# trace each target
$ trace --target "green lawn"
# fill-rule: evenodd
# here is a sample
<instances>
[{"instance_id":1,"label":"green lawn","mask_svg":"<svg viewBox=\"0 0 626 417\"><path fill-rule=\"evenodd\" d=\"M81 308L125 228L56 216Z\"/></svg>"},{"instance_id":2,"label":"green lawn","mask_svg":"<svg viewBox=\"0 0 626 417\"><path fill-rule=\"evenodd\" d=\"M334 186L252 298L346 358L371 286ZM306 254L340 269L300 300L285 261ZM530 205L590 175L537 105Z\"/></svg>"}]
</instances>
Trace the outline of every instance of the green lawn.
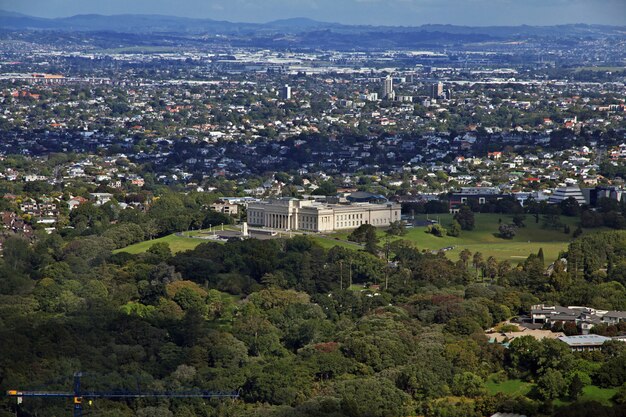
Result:
<instances>
[{"instance_id":1,"label":"green lawn","mask_svg":"<svg viewBox=\"0 0 626 417\"><path fill-rule=\"evenodd\" d=\"M577 226L578 218L561 217L562 223L570 225L570 234L566 235L562 228L556 229L544 229L541 216L539 223L535 223L535 217L527 214L525 222L527 227L518 229L516 236L510 240L506 240L497 236L500 218L505 223L512 223L512 216L499 214L475 214L475 228L471 231L463 231L459 237L437 237L431 234L425 233L426 227L410 228L402 238L414 242L419 249L432 250L437 250L448 247L455 247L447 253L451 259L458 260L458 255L462 250L467 248L473 253L478 251L482 253L485 259L490 256L494 256L499 261L508 260L514 263L524 259L531 253L537 253L539 248L543 248L546 262L551 262L557 259L560 252L566 250L569 243L572 239L572 234ZM450 226L453 216L449 214L441 214L439 215L430 215L429 219L438 219L444 228ZM333 238L347 239L349 232L339 232L329 236ZM379 229L379 236L382 242L385 237L384 231ZM417 218L426 220L426 216L418 216ZM584 232L591 233L591 229Z\"/></svg>"},{"instance_id":2,"label":"green lawn","mask_svg":"<svg viewBox=\"0 0 626 417\"><path fill-rule=\"evenodd\" d=\"M463 231L460 237L445 236L440 238L425 232L426 227L417 227L408 229L407 235L400 237L414 242L419 249L430 250L437 250L448 247L455 247L446 253L451 259L456 260L463 249L469 249L472 253L481 252L485 260L488 256L494 256L498 261L508 260L513 263L523 260L531 253L537 253L539 248L543 248L546 263L556 260L561 251L565 251L572 238L571 234L576 228L577 218L561 217L561 221L569 225L571 230L569 235L564 234L562 229L546 229L542 227L542 219L536 224L533 216L527 214L526 227L517 230L517 234L513 239L507 240L497 237L500 218L505 223L511 223L511 216L498 214L475 214L475 228L471 231ZM133 254L145 252L153 244L159 242L168 242L173 252L177 252L192 249L205 240L172 235L150 241L141 242L119 250ZM350 230L326 235L309 235L324 248L329 249L335 246L339 246L356 250L363 249L360 245L347 241ZM452 220L452 215L446 214L430 215L430 219L438 219L444 227L448 228ZM383 229L379 229L378 233L382 244L386 236ZM188 232L192 235L207 234L208 230ZM592 233L594 230L585 230L585 233ZM417 218L426 219L425 215ZM224 228L233 229L232 225Z\"/></svg>"},{"instance_id":3,"label":"green lawn","mask_svg":"<svg viewBox=\"0 0 626 417\"><path fill-rule=\"evenodd\" d=\"M613 405L611 399L617 392L617 388L601 388L593 385L583 387L583 394L579 397L579 401L595 401L607 406ZM571 401L561 400L557 400L554 402L556 406L567 405L571 403Z\"/></svg>"},{"instance_id":4,"label":"green lawn","mask_svg":"<svg viewBox=\"0 0 626 417\"><path fill-rule=\"evenodd\" d=\"M156 239L140 242L118 250L113 253L124 252L132 254L139 254L147 251L153 244L163 242L168 243L173 253L189 250L193 249L201 243L205 242L205 240L194 238L182 237L175 234Z\"/></svg>"},{"instance_id":5,"label":"green lawn","mask_svg":"<svg viewBox=\"0 0 626 417\"><path fill-rule=\"evenodd\" d=\"M518 379L508 380L502 382L496 382L489 380L484 384L489 394L494 395L498 393L504 393L513 396L525 396L530 393L535 384L522 381ZM617 390L616 388L601 388L594 385L584 386L583 392L578 401L596 401L606 405L612 405L611 398L616 394ZM572 402L565 400L556 400L554 405L561 406L570 404Z\"/></svg>"},{"instance_id":6,"label":"green lawn","mask_svg":"<svg viewBox=\"0 0 626 417\"><path fill-rule=\"evenodd\" d=\"M344 247L349 249L358 250L363 247L355 243L346 241L344 238L339 238L343 240L337 240L333 237L334 238L324 236L314 235L309 235L318 244L326 249L329 249L333 247L338 246Z\"/></svg>"},{"instance_id":7,"label":"green lawn","mask_svg":"<svg viewBox=\"0 0 626 417\"><path fill-rule=\"evenodd\" d=\"M471 231L463 231L459 237L447 237L440 238L424 232L425 228L421 227L412 228L404 237L416 243L419 248L434 250L452 246L456 248L448 252L455 260L461 251L466 248L473 252L480 251L486 256L493 256L497 259L514 261L523 259L531 253L536 253L542 246L546 260L551 262L556 259L560 251L566 249L572 236L564 234L562 229L544 229L541 217L539 223L535 223L534 216L527 216L525 221L526 227L518 229L515 237L510 240L503 239L497 236L500 218L504 224L512 221L512 216L496 214L475 214L475 228ZM448 214L435 216L445 228L453 222L453 216ZM562 217L561 221L569 225L573 233L577 219Z\"/></svg>"},{"instance_id":8,"label":"green lawn","mask_svg":"<svg viewBox=\"0 0 626 417\"><path fill-rule=\"evenodd\" d=\"M182 236L178 236L177 234L172 234L161 238L140 242L118 250L113 253L124 252L135 254L146 252L153 244L161 242L168 243L173 253L194 249L196 247L201 243L209 241L207 240L196 238L191 238L191 236L206 236L211 234L209 229L189 231L182 232ZM233 230L238 231L237 226L231 225L224 225L224 230ZM216 226L215 230L220 231L222 227ZM221 243L221 241L216 242Z\"/></svg>"},{"instance_id":9,"label":"green lawn","mask_svg":"<svg viewBox=\"0 0 626 417\"><path fill-rule=\"evenodd\" d=\"M602 388L592 385L584 387L583 392L581 399L587 401L597 401L606 405L612 405L611 399L617 392L617 388Z\"/></svg>"},{"instance_id":10,"label":"green lawn","mask_svg":"<svg viewBox=\"0 0 626 417\"><path fill-rule=\"evenodd\" d=\"M513 380L507 380L503 382L495 382L490 380L485 383L485 386L489 394L494 395L498 393L504 393L513 396L524 396L528 394L532 388L533 384L519 380L518 378Z\"/></svg>"}]
</instances>

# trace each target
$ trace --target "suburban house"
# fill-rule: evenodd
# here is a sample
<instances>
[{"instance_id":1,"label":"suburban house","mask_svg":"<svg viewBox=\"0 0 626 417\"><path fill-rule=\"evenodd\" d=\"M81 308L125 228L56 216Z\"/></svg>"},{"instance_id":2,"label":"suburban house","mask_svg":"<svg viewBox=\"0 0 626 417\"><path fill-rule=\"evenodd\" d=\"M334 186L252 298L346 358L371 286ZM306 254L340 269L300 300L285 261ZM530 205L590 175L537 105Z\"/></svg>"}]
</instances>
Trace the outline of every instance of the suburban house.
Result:
<instances>
[{"instance_id":1,"label":"suburban house","mask_svg":"<svg viewBox=\"0 0 626 417\"><path fill-rule=\"evenodd\" d=\"M533 305L531 308L531 320L533 324L542 323L552 325L558 322L564 323L569 322L574 323L581 331L585 336L595 325L600 324L614 325L626 320L626 312L622 311L615 311L599 310L588 307L576 306L563 307L561 306L546 306L542 304L540 305Z\"/></svg>"}]
</instances>

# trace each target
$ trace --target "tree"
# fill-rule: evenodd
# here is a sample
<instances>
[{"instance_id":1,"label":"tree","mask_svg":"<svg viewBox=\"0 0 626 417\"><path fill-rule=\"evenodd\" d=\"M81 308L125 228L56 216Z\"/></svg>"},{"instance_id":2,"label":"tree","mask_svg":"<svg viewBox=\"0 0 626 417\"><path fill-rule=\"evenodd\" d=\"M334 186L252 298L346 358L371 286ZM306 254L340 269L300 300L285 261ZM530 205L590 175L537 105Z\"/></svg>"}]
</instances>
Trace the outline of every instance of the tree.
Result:
<instances>
[{"instance_id":1,"label":"tree","mask_svg":"<svg viewBox=\"0 0 626 417\"><path fill-rule=\"evenodd\" d=\"M439 237L443 237L447 234L447 230L437 223L429 226L428 225L427 232L434 235L435 236Z\"/></svg>"},{"instance_id":2,"label":"tree","mask_svg":"<svg viewBox=\"0 0 626 417\"><path fill-rule=\"evenodd\" d=\"M570 197L560 202L560 207L563 215L570 217L574 217L578 216L580 212L580 208L579 204L575 198Z\"/></svg>"},{"instance_id":3,"label":"tree","mask_svg":"<svg viewBox=\"0 0 626 417\"><path fill-rule=\"evenodd\" d=\"M137 417L173 417L174 415L170 410L163 406L155 407L150 406L142 408L137 410Z\"/></svg>"},{"instance_id":4,"label":"tree","mask_svg":"<svg viewBox=\"0 0 626 417\"><path fill-rule=\"evenodd\" d=\"M540 261L542 265L545 265L545 261L544 252L542 247L540 247L538 252L537 255L538 260Z\"/></svg>"},{"instance_id":5,"label":"tree","mask_svg":"<svg viewBox=\"0 0 626 417\"><path fill-rule=\"evenodd\" d=\"M447 233L449 236L456 237L460 236L461 232L461 226L458 221L454 220L449 229Z\"/></svg>"},{"instance_id":6,"label":"tree","mask_svg":"<svg viewBox=\"0 0 626 417\"><path fill-rule=\"evenodd\" d=\"M156 256L159 261L165 261L169 260L172 256L172 252L170 246L167 242L158 242L151 245L147 251L147 252Z\"/></svg>"},{"instance_id":7,"label":"tree","mask_svg":"<svg viewBox=\"0 0 626 417\"><path fill-rule=\"evenodd\" d=\"M454 218L460 225L462 230L473 230L475 225L474 213L472 211L468 206L462 206L459 211L455 214Z\"/></svg>"},{"instance_id":8,"label":"tree","mask_svg":"<svg viewBox=\"0 0 626 417\"><path fill-rule=\"evenodd\" d=\"M580 225L578 225L578 226L575 230L572 236L573 236L574 239L580 237L578 236L582 235L583 231Z\"/></svg>"},{"instance_id":9,"label":"tree","mask_svg":"<svg viewBox=\"0 0 626 417\"><path fill-rule=\"evenodd\" d=\"M20 237L10 237L4 242L2 255L4 259L4 264L13 271L20 272L29 272L30 270L32 258L32 251L27 240Z\"/></svg>"},{"instance_id":10,"label":"tree","mask_svg":"<svg viewBox=\"0 0 626 417\"><path fill-rule=\"evenodd\" d=\"M576 401L582 393L583 392L584 384L579 375L578 374L574 374L569 385L568 390L568 394L570 398L574 401Z\"/></svg>"},{"instance_id":11,"label":"tree","mask_svg":"<svg viewBox=\"0 0 626 417\"><path fill-rule=\"evenodd\" d=\"M463 372L463 373L455 375L453 380L452 387L452 391L455 395L472 397L476 397L482 395L485 391L484 383L483 379L479 376L471 372Z\"/></svg>"},{"instance_id":12,"label":"tree","mask_svg":"<svg viewBox=\"0 0 626 417\"><path fill-rule=\"evenodd\" d=\"M544 211L544 223L542 227L550 229L560 229L563 225L561 221L560 216L561 211L559 205L548 205Z\"/></svg>"},{"instance_id":13,"label":"tree","mask_svg":"<svg viewBox=\"0 0 626 417\"><path fill-rule=\"evenodd\" d=\"M567 383L560 371L552 369L547 369L545 373L537 379L537 386L538 392L545 400L553 400L561 397L564 395L567 388Z\"/></svg>"},{"instance_id":14,"label":"tree","mask_svg":"<svg viewBox=\"0 0 626 417\"><path fill-rule=\"evenodd\" d=\"M317 195L323 195L328 196L335 195L337 192L337 188L335 184L331 181L321 181L318 188L314 190L312 194Z\"/></svg>"},{"instance_id":15,"label":"tree","mask_svg":"<svg viewBox=\"0 0 626 417\"><path fill-rule=\"evenodd\" d=\"M390 223L389 229L385 232L389 235L400 236L406 234L406 228L403 222L401 221L395 221Z\"/></svg>"},{"instance_id":16,"label":"tree","mask_svg":"<svg viewBox=\"0 0 626 417\"><path fill-rule=\"evenodd\" d=\"M396 388L392 382L385 378L371 378L361 378L353 380L341 381L336 384L335 390L341 398L341 404L344 415L352 417L363 416L378 417L408 415L411 414L410 407L412 401L408 394Z\"/></svg>"},{"instance_id":17,"label":"tree","mask_svg":"<svg viewBox=\"0 0 626 417\"><path fill-rule=\"evenodd\" d=\"M617 404L621 405L625 405L626 403L626 383L625 383L619 387L616 393L613 397L612 400Z\"/></svg>"},{"instance_id":18,"label":"tree","mask_svg":"<svg viewBox=\"0 0 626 417\"><path fill-rule=\"evenodd\" d=\"M494 279L498 273L498 263L496 259L492 256L490 256L487 260L485 270L486 270L486 274L490 279Z\"/></svg>"},{"instance_id":19,"label":"tree","mask_svg":"<svg viewBox=\"0 0 626 417\"><path fill-rule=\"evenodd\" d=\"M369 253L376 255L378 254L379 248L377 244L378 240L377 237L373 236L368 238L365 243L364 250Z\"/></svg>"},{"instance_id":20,"label":"tree","mask_svg":"<svg viewBox=\"0 0 626 417\"><path fill-rule=\"evenodd\" d=\"M521 228L525 227L525 222L524 224L525 219L525 215L521 214L522 213L518 213L514 215L512 221L515 226L519 228Z\"/></svg>"},{"instance_id":21,"label":"tree","mask_svg":"<svg viewBox=\"0 0 626 417\"><path fill-rule=\"evenodd\" d=\"M369 224L362 224L356 229L351 232L348 236L348 240L353 241L359 243L364 243L370 240L375 238L377 241L376 232L376 227Z\"/></svg>"},{"instance_id":22,"label":"tree","mask_svg":"<svg viewBox=\"0 0 626 417\"><path fill-rule=\"evenodd\" d=\"M466 248L462 250L459 255L460 260L462 261L465 268L467 268L470 257L472 256L471 251L470 251Z\"/></svg>"},{"instance_id":23,"label":"tree","mask_svg":"<svg viewBox=\"0 0 626 417\"><path fill-rule=\"evenodd\" d=\"M484 261L483 262L483 257L482 253L477 251L477 252L474 253L472 260L473 265L477 272L478 274L478 270L482 265Z\"/></svg>"},{"instance_id":24,"label":"tree","mask_svg":"<svg viewBox=\"0 0 626 417\"><path fill-rule=\"evenodd\" d=\"M516 227L512 225L505 224L501 224L499 227L499 236L504 239L512 239L516 234Z\"/></svg>"},{"instance_id":25,"label":"tree","mask_svg":"<svg viewBox=\"0 0 626 417\"><path fill-rule=\"evenodd\" d=\"M103 236L111 239L116 244L116 248L122 248L144 240L144 230L138 225L130 223L120 223L110 228L103 233Z\"/></svg>"}]
</instances>

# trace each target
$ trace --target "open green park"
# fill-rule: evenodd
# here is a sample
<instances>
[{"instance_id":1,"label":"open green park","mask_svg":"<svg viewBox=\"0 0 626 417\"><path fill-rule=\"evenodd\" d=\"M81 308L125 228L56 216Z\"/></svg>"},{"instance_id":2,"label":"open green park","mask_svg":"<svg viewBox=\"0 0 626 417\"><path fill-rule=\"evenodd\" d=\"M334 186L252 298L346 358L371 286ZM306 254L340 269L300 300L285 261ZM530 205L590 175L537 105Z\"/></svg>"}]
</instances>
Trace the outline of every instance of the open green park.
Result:
<instances>
[{"instance_id":1,"label":"open green park","mask_svg":"<svg viewBox=\"0 0 626 417\"><path fill-rule=\"evenodd\" d=\"M160 238L140 242L115 251L114 253L121 252L126 252L132 254L137 254L146 252L151 246L157 243L167 243L173 253L194 249L197 246L205 240L184 236L180 236L177 234L171 234Z\"/></svg>"},{"instance_id":2,"label":"open green park","mask_svg":"<svg viewBox=\"0 0 626 417\"><path fill-rule=\"evenodd\" d=\"M526 215L525 227L517 229L516 235L511 239L504 239L498 236L498 229L501 223L512 223L511 215L476 213L475 218L475 228L470 231L463 231L459 237L448 236L440 237L427 233L425 226L408 228L404 237L392 236L390 240L404 239L413 242L419 249L435 251L446 248L452 248L445 253L455 261L462 250L467 249L473 253L480 252L486 257L493 256L499 261L507 260L513 263L525 259L529 254L537 252L542 247L546 261L551 262L557 259L560 253L566 250L569 243L573 239L572 234L577 227L578 218L561 217L560 222L569 226L570 233L566 234L563 228L545 228L542 217L537 223L533 215ZM119 250L134 254L145 252L154 243L163 242L168 243L173 253L192 249L206 241L193 236L210 233L204 230L170 235L163 237L138 243ZM318 244L328 249L336 245L357 250L363 247L347 240L350 231L328 234L309 234ZM448 228L454 219L450 214L416 216L417 220L437 220L444 227ZM380 229L378 233L381 245L387 237L384 229ZM593 233L594 229L585 229L583 233Z\"/></svg>"},{"instance_id":3,"label":"open green park","mask_svg":"<svg viewBox=\"0 0 626 417\"><path fill-rule=\"evenodd\" d=\"M489 394L494 395L498 393L503 393L513 397L521 397L531 395L534 388L535 384L517 379L512 379L499 382L493 380L489 380L485 383L485 387ZM581 401L595 401L608 406L613 404L611 400L617 392L617 388L603 388L593 385L588 385L584 387L579 399ZM555 401L555 405L560 406L571 404L571 402L561 399Z\"/></svg>"},{"instance_id":4,"label":"open green park","mask_svg":"<svg viewBox=\"0 0 626 417\"><path fill-rule=\"evenodd\" d=\"M175 233L159 238L143 241L115 251L115 253L120 252L126 252L132 254L137 254L146 252L151 246L157 243L167 243L173 253L175 253L193 249L202 243L209 241L209 240L200 239L199 236L211 234L211 230L205 228L204 230L190 231ZM228 225L224 226L224 230L239 230L232 226ZM215 230L219 230L222 228L218 226Z\"/></svg>"},{"instance_id":5,"label":"open green park","mask_svg":"<svg viewBox=\"0 0 626 417\"><path fill-rule=\"evenodd\" d=\"M512 223L512 216L497 214L475 214L475 228L470 231L462 231L460 237L439 237L426 233L424 227L417 227L410 229L404 238L413 242L421 249L437 250L448 247L454 247L448 253L452 259L458 259L458 255L462 250L467 249L473 253L480 252L486 257L493 256L499 261L509 260L513 262L525 259L531 253L537 253L539 248L543 248L545 259L549 262L556 260L560 252L565 251L572 238L572 234L575 229L578 218L571 218L561 217L561 222L568 225L571 233L565 235L563 227L557 229L545 228L541 216L537 224L534 216L526 215L525 227L517 229L516 235L511 239L504 239L499 237L498 230L500 223ZM448 227L453 221L452 215L447 214L436 216L443 227Z\"/></svg>"},{"instance_id":6,"label":"open green park","mask_svg":"<svg viewBox=\"0 0 626 417\"><path fill-rule=\"evenodd\" d=\"M545 259L550 262L556 260L561 252L567 250L567 246L573 239L572 235L577 226L579 219L571 217L560 217L562 225L568 225L570 230L569 234L564 233L564 227L554 228L546 228L540 215L539 222L535 222L535 217L531 215L526 216L525 227L517 229L516 235L511 239L504 239L498 236L498 230L501 223L512 223L512 216L501 214L490 214L476 213L475 218L475 228L470 231L462 231L461 235L457 237L448 236L440 237L427 233L425 226L408 228L406 234L400 237L392 236L390 240L404 239L412 242L420 249L433 251L453 247L446 253L455 261L462 250L467 249L473 253L480 252L486 257L493 256L499 261L509 260L511 263L525 259L530 253L537 253L539 248L543 248ZM453 222L453 215L449 214L428 215L416 216L417 220L437 220L446 229ZM340 232L328 236L342 241L346 240L350 232ZM386 238L384 230L378 230L379 238L382 243ZM593 233L595 229L584 229L584 233Z\"/></svg>"}]
</instances>

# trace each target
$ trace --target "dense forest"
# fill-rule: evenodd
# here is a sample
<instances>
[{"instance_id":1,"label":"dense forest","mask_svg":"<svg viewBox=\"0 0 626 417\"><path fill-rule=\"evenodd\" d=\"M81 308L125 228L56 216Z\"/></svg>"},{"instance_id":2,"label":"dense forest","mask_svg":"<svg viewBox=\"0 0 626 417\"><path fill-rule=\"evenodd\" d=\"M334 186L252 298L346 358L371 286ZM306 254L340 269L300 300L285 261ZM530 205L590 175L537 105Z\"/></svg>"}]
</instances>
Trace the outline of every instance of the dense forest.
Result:
<instances>
[{"instance_id":1,"label":"dense forest","mask_svg":"<svg viewBox=\"0 0 626 417\"><path fill-rule=\"evenodd\" d=\"M584 305L609 310L626 310L626 232L614 231L584 234L573 242L561 260L548 269L541 250L516 265L464 251L458 261L422 250L400 238L379 251L374 241L366 250L325 249L306 236L263 241L253 239L203 243L189 251L173 254L166 243L156 243L145 253L133 255L115 250L130 243L188 227L190 221L202 226L212 214L194 209L202 204L164 196L147 214L106 212L111 208L86 205L71 214L73 228L64 234L42 234L32 243L14 236L5 241L0 273L0 389L69 390L74 371L83 371L86 390L200 390L240 391L239 400L164 399L158 400L95 401L87 411L93 416L398 416L486 416L498 411L523 413L529 416L558 415L618 416L626 414L626 342L609 342L598 352L572 353L562 341L517 337L507 346L490 342L484 331L507 319L528 313L532 304ZM72 406L64 400L25 399L19 408L14 399L0 399L0 416L67 416ZM587 386L617 389L611 405L578 401ZM525 395L489 392L486 385L511 380L533 383L533 389ZM619 326L597 326L596 333L615 335L626 330Z\"/></svg>"}]
</instances>

